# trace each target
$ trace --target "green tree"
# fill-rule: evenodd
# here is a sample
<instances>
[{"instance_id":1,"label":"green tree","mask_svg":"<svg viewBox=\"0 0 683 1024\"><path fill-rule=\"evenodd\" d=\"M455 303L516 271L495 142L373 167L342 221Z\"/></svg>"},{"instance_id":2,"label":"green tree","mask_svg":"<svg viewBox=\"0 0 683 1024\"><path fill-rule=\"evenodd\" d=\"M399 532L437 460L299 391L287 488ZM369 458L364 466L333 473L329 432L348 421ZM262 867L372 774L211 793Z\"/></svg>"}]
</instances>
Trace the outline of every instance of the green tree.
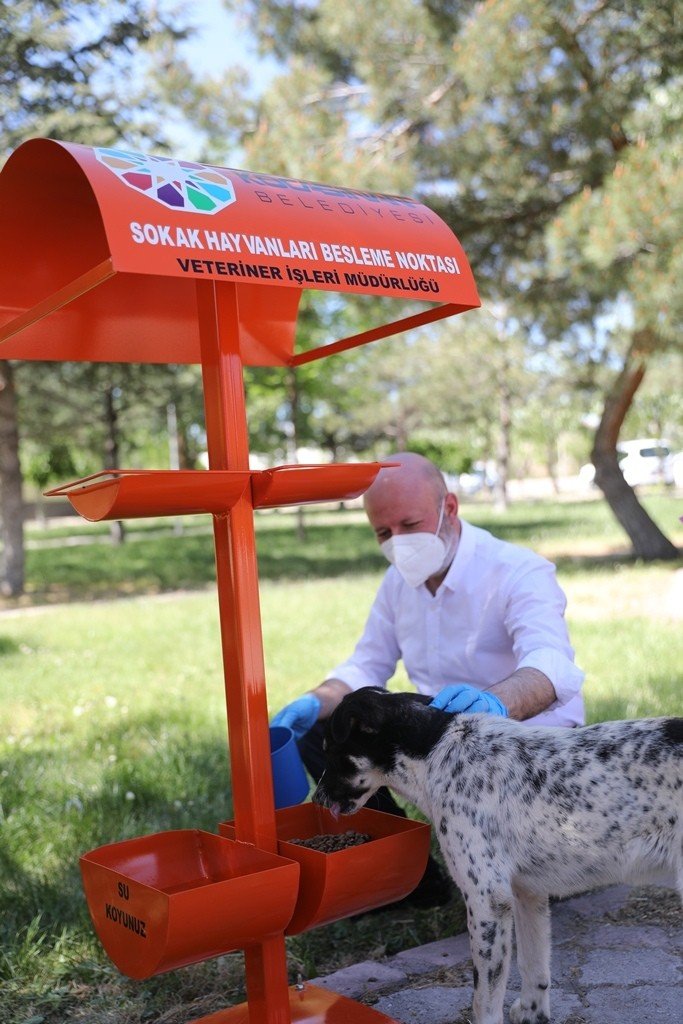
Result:
<instances>
[{"instance_id":1,"label":"green tree","mask_svg":"<svg viewBox=\"0 0 683 1024\"><path fill-rule=\"evenodd\" d=\"M330 0L241 0L263 47L289 63L290 72L263 98L249 144L262 145L276 162L294 149L297 174L329 166L331 181L340 181L347 170L364 186L369 176L383 188L405 188L421 196L450 222L466 248L485 298L510 310L509 336L519 319L530 317L547 329L529 336L529 349L558 337L577 319L589 324L619 298L644 284L615 247L608 270L586 281L581 269L587 257L577 233L574 259L551 284L546 233L561 214L591 194L594 211L610 193L616 169L661 131L654 118L638 120L641 110L656 101L657 91L672 87L683 69L683 41L677 26L678 0L665 0L656 6L612 0L552 0L531 4L518 0L498 0L489 4L401 0L382 0L367 17L367 7L356 0L341 5ZM629 515L638 504L635 494L606 484L605 494L640 555L671 558L674 549L645 514ZM649 326L636 326L628 342L641 377L661 346ZM616 468L611 389L603 397L610 431L598 431L594 445L597 453L607 446L610 463ZM648 281L662 287L675 278L678 255L672 249ZM641 211L648 228L657 226L655 203ZM624 413L636 392L629 385L622 390ZM605 353L605 364L621 352L618 338L615 352ZM553 303L564 320L547 316ZM576 376L585 376L586 363L579 364Z\"/></svg>"},{"instance_id":2,"label":"green tree","mask_svg":"<svg viewBox=\"0 0 683 1024\"><path fill-rule=\"evenodd\" d=\"M4 158L25 139L36 135L99 145L119 144L164 146L159 116L163 101L154 69L170 59L177 41L187 34L174 10L163 12L156 4L127 0L42 0L38 3L27 0L4 0L0 5L0 156ZM0 570L0 591L14 596L23 590L22 482L16 409L15 374L11 365L0 362L0 515L4 556Z\"/></svg>"},{"instance_id":3,"label":"green tree","mask_svg":"<svg viewBox=\"0 0 683 1024\"><path fill-rule=\"evenodd\" d=\"M598 192L586 188L563 212L549 232L550 250L561 270L571 264L572 276L599 281L598 296L605 306L619 301L628 308L631 324L615 354L617 363L607 393L591 456L596 469L596 480L621 524L632 539L636 553L646 558L678 556L675 547L660 534L622 476L616 457L616 445L621 430L648 368L662 352L681 387L683 311L679 282L683 264L683 143L680 130L683 114L683 82L652 89L649 102L633 113L628 126L635 143L623 151L611 174Z\"/></svg>"},{"instance_id":4,"label":"green tree","mask_svg":"<svg viewBox=\"0 0 683 1024\"><path fill-rule=\"evenodd\" d=\"M187 37L189 29L173 6L133 0L2 0L0 7L0 121L3 125L0 146L3 158L27 138L35 135L81 142L95 138L100 146L125 142L130 145L165 147L168 142L159 118L160 85L155 82L159 62L171 60L177 41Z\"/></svg>"},{"instance_id":5,"label":"green tree","mask_svg":"<svg viewBox=\"0 0 683 1024\"><path fill-rule=\"evenodd\" d=\"M18 415L22 428L22 453L30 446L31 455L25 474L40 487L50 480L91 473L103 467L113 469L123 467L167 467L173 458L179 468L196 468L203 428L202 392L199 367L153 364L23 362L16 365L16 375L19 387ZM112 539L119 543L124 537L122 524L112 524ZM48 468L51 472L47 479L41 480ZM176 436L170 437L171 423ZM169 421L169 405L174 412Z\"/></svg>"},{"instance_id":6,"label":"green tree","mask_svg":"<svg viewBox=\"0 0 683 1024\"><path fill-rule=\"evenodd\" d=\"M625 421L624 428L627 437L642 437L667 438L677 450L683 448L683 360L679 351L669 348L648 371L647 375L638 393L638 402L632 405Z\"/></svg>"}]
</instances>

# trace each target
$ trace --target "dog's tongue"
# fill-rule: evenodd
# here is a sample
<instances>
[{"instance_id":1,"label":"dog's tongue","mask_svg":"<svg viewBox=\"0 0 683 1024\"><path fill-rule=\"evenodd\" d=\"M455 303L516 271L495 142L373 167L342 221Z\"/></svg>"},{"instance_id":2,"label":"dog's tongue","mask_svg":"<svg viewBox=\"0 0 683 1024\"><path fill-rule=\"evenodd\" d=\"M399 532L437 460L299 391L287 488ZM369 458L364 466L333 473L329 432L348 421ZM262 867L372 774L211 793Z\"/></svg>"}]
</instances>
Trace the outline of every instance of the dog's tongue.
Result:
<instances>
[{"instance_id":1,"label":"dog's tongue","mask_svg":"<svg viewBox=\"0 0 683 1024\"><path fill-rule=\"evenodd\" d=\"M340 805L337 803L332 803L328 808L334 820L338 819L340 815Z\"/></svg>"}]
</instances>

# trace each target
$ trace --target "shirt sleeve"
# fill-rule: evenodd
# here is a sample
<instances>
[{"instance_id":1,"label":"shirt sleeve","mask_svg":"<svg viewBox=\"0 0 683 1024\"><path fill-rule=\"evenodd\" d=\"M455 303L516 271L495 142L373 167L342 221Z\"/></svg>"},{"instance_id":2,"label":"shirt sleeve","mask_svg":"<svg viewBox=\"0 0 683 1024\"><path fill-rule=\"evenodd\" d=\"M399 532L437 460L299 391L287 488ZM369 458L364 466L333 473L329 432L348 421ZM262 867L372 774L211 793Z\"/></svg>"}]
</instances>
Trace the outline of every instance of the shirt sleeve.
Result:
<instances>
[{"instance_id":1,"label":"shirt sleeve","mask_svg":"<svg viewBox=\"0 0 683 1024\"><path fill-rule=\"evenodd\" d=\"M390 570L384 577L372 606L362 635L351 657L334 668L327 675L326 679L338 679L347 684L353 691L369 685L385 686L394 673L400 656L400 650L397 642L394 624L395 616Z\"/></svg>"},{"instance_id":2,"label":"shirt sleeve","mask_svg":"<svg viewBox=\"0 0 683 1024\"><path fill-rule=\"evenodd\" d=\"M551 563L539 558L537 563L525 572L516 575L511 582L507 597L505 613L506 627L513 640L513 649L518 668L528 667L537 669L546 675L555 689L557 700L551 707L562 706L579 693L585 674L574 664L574 652L569 639L565 618L566 598L556 579L555 568Z\"/></svg>"}]
</instances>

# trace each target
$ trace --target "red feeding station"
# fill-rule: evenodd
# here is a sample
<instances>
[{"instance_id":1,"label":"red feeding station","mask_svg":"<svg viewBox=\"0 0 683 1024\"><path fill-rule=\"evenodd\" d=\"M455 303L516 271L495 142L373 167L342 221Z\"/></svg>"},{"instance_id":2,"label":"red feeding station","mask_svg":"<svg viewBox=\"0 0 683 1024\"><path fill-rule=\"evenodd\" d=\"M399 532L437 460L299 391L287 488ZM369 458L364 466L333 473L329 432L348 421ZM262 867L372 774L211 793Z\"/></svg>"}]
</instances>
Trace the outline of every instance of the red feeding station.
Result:
<instances>
[{"instance_id":1,"label":"red feeding station","mask_svg":"<svg viewBox=\"0 0 683 1024\"><path fill-rule=\"evenodd\" d=\"M100 847L81 857L83 882L94 926L109 956L122 972L139 979L241 948L245 957L248 1002L202 1018L201 1024L392 1024L385 1014L313 985L288 985L284 937L389 902L411 891L422 873L429 846L429 826L364 809L343 824L312 803L278 810L274 807L254 528L254 509L357 497L371 484L382 464L280 466L264 472L250 471L243 373L244 365L297 366L479 306L468 261L452 231L430 209L410 199L141 154L37 139L18 147L0 174L0 359L112 362L196 363L202 366L209 467L207 471L107 470L48 492L66 496L84 518L98 520L205 513L213 516L218 594L235 820L221 824L217 834L189 829L149 835ZM304 288L423 301L420 312L309 351L296 352L297 311ZM372 839L362 846L325 854L290 840L346 830L352 822Z\"/></svg>"}]
</instances>

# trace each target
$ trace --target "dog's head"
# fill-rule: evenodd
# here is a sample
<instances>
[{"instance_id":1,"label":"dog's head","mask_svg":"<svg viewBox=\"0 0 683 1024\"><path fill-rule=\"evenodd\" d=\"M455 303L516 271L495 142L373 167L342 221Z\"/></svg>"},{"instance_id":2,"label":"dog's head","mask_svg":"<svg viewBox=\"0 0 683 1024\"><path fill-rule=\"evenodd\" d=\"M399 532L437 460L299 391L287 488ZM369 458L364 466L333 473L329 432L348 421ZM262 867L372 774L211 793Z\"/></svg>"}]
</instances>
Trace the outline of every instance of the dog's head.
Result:
<instances>
[{"instance_id":1,"label":"dog's head","mask_svg":"<svg viewBox=\"0 0 683 1024\"><path fill-rule=\"evenodd\" d=\"M426 758L453 717L430 706L431 698L423 695L406 693L392 693L380 687L365 687L346 696L334 711L327 724L324 746L327 762L325 771L313 795L313 801L329 808L335 813L352 814L365 804L378 789L389 782L400 758Z\"/></svg>"}]
</instances>

